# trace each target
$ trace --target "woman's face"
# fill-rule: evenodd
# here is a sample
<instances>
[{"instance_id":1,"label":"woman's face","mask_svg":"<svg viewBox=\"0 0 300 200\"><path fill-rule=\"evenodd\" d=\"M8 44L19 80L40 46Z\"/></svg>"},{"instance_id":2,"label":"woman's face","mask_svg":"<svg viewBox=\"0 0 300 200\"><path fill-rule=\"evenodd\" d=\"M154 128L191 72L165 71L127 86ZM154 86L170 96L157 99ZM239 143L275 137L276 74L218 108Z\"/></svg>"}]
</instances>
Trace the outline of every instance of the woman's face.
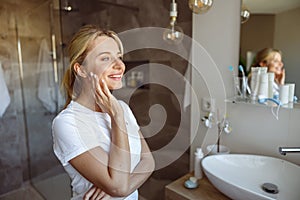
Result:
<instances>
[{"instance_id":1,"label":"woman's face","mask_svg":"<svg viewBox=\"0 0 300 200\"><path fill-rule=\"evenodd\" d=\"M275 52L268 62L268 71L270 72L274 72L275 75L280 75L282 73L283 67L284 65L282 61L281 54L277 52Z\"/></svg>"},{"instance_id":2,"label":"woman's face","mask_svg":"<svg viewBox=\"0 0 300 200\"><path fill-rule=\"evenodd\" d=\"M125 66L122 60L122 54L117 43L113 38L106 36L101 36L96 38L92 45L92 47L86 58L85 62L86 64L88 73L92 72L97 75L100 81L104 81L107 85L110 90L118 89L122 87L122 78L125 70Z\"/></svg>"}]
</instances>

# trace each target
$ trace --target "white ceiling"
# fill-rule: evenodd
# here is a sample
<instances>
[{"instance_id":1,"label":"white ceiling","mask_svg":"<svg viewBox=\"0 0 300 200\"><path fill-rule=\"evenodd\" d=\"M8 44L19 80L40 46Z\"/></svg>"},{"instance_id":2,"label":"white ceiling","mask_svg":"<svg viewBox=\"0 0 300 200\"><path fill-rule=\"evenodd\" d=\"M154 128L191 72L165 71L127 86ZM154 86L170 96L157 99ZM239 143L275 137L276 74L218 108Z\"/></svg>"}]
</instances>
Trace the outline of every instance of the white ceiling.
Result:
<instances>
[{"instance_id":1,"label":"white ceiling","mask_svg":"<svg viewBox=\"0 0 300 200\"><path fill-rule=\"evenodd\" d=\"M269 14L275 14L283 12L289 10L299 7L300 7L300 0L242 0L243 4L251 13L262 14L264 13Z\"/></svg>"}]
</instances>

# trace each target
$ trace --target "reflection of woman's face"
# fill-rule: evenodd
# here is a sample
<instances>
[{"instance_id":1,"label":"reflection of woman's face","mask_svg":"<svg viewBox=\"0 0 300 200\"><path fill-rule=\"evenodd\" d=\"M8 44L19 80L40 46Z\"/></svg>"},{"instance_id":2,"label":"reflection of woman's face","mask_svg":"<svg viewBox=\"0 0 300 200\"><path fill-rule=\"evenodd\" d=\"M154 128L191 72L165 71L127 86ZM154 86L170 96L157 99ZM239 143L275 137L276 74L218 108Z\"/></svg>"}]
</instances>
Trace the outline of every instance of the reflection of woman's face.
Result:
<instances>
[{"instance_id":1,"label":"reflection of woman's face","mask_svg":"<svg viewBox=\"0 0 300 200\"><path fill-rule=\"evenodd\" d=\"M96 38L94 42L92 50L87 57L87 61L88 71L98 75L99 79L104 81L107 85L110 90L118 89L122 87L122 77L125 70L125 66L122 60L122 53L121 53L118 45L114 39L110 37L105 36L101 36Z\"/></svg>"},{"instance_id":2,"label":"reflection of woman's face","mask_svg":"<svg viewBox=\"0 0 300 200\"><path fill-rule=\"evenodd\" d=\"M282 61L281 54L277 52L275 52L269 60L268 63L268 71L270 72L274 72L275 75L280 75L282 73L283 67L284 65Z\"/></svg>"}]
</instances>

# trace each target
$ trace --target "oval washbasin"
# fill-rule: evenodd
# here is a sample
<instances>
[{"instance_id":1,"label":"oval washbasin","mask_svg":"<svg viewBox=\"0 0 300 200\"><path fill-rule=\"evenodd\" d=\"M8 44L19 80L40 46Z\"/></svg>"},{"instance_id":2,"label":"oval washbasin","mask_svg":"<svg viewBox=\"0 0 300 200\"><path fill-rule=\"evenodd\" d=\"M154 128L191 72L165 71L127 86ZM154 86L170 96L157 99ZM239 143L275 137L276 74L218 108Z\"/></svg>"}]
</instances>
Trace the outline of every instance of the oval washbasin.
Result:
<instances>
[{"instance_id":1,"label":"oval washbasin","mask_svg":"<svg viewBox=\"0 0 300 200\"><path fill-rule=\"evenodd\" d=\"M223 154L221 155L213 155L205 157L202 161L202 166L205 174L211 183L220 191L232 199L239 200L269 200L273 199L284 200L300 200L300 166L284 160L272 157L256 155L238 154Z\"/></svg>"}]
</instances>

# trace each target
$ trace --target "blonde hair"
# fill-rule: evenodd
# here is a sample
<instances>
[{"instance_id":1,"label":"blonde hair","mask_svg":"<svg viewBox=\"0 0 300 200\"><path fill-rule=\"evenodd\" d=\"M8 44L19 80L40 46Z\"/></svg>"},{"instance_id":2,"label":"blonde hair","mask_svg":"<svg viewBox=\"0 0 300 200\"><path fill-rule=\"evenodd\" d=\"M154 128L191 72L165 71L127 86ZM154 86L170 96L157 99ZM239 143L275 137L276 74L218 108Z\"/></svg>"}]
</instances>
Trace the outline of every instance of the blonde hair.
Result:
<instances>
[{"instance_id":1,"label":"blonde hair","mask_svg":"<svg viewBox=\"0 0 300 200\"><path fill-rule=\"evenodd\" d=\"M69 104L72 99L76 99L80 93L82 88L80 78L77 74L73 67L76 63L83 64L84 61L87 55L90 50L92 43L97 37L104 36L110 37L114 39L118 45L121 53L123 54L123 46L121 41L115 32L107 30L103 30L98 27L94 25L86 25L81 27L78 32L74 35L69 44L68 49L68 54L70 63L68 68L65 73L64 77L62 81L62 86L64 89L66 94L66 98L65 107Z\"/></svg>"},{"instance_id":2,"label":"blonde hair","mask_svg":"<svg viewBox=\"0 0 300 200\"><path fill-rule=\"evenodd\" d=\"M255 67L260 66L261 61L262 62L266 64L267 66L269 62L269 61L274 58L270 56L274 56L274 53L279 53L282 57L282 52L280 50L272 48L265 48L261 50L256 54L256 56L255 61L252 66Z\"/></svg>"}]
</instances>

